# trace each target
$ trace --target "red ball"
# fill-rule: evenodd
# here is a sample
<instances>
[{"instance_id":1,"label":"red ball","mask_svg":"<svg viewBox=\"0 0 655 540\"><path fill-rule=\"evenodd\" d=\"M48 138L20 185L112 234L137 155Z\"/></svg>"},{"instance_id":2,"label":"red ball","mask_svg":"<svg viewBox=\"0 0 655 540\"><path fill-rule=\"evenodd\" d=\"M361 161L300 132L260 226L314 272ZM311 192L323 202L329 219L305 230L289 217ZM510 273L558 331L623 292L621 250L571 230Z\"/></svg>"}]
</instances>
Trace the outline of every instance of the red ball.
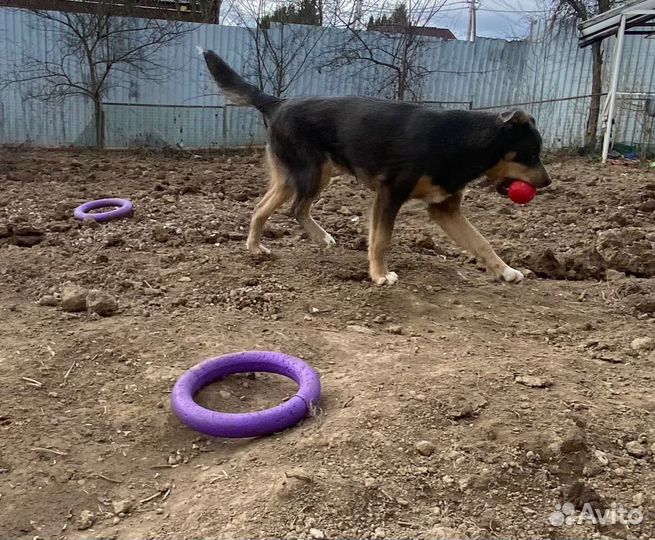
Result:
<instances>
[{"instance_id":1,"label":"red ball","mask_svg":"<svg viewBox=\"0 0 655 540\"><path fill-rule=\"evenodd\" d=\"M519 180L515 180L510 185L508 191L508 196L514 203L524 205L530 202L536 196L536 189L531 185L525 182Z\"/></svg>"}]
</instances>

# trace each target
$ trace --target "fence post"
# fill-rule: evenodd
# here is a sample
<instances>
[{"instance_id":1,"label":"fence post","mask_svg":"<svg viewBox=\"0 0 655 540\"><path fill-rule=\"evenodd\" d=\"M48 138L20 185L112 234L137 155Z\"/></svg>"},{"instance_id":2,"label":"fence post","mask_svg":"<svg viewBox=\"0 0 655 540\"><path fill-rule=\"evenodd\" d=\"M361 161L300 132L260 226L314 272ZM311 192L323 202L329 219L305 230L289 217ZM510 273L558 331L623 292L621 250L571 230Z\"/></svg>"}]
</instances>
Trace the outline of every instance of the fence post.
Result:
<instances>
[{"instance_id":1,"label":"fence post","mask_svg":"<svg viewBox=\"0 0 655 540\"><path fill-rule=\"evenodd\" d=\"M228 125L228 121L227 110L229 105L225 104L222 109L223 111L222 132L223 142L223 149L227 148L227 141Z\"/></svg>"},{"instance_id":2,"label":"fence post","mask_svg":"<svg viewBox=\"0 0 655 540\"><path fill-rule=\"evenodd\" d=\"M617 34L617 39L613 65L612 77L608 96L607 107L607 115L605 136L603 141L602 156L602 163L606 163L609 151L610 142L616 109L616 97L621 65L626 25L626 14L621 15L620 24Z\"/></svg>"}]
</instances>

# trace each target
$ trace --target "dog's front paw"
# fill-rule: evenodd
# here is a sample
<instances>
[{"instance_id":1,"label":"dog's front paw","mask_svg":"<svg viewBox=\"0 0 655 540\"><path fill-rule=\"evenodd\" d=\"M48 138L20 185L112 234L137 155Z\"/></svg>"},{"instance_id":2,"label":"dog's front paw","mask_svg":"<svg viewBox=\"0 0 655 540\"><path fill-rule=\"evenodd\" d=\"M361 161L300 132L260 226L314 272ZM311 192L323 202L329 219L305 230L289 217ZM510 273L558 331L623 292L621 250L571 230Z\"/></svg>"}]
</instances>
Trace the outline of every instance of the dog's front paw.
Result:
<instances>
[{"instance_id":1,"label":"dog's front paw","mask_svg":"<svg viewBox=\"0 0 655 540\"><path fill-rule=\"evenodd\" d=\"M336 245L336 242L333 236L328 233L325 233L323 240L324 246L326 249L330 249Z\"/></svg>"},{"instance_id":2,"label":"dog's front paw","mask_svg":"<svg viewBox=\"0 0 655 540\"><path fill-rule=\"evenodd\" d=\"M380 286L385 284L390 285L394 285L398 280L398 275L394 272L388 272L385 276L375 277L374 276L373 281L376 285Z\"/></svg>"},{"instance_id":3,"label":"dog's front paw","mask_svg":"<svg viewBox=\"0 0 655 540\"><path fill-rule=\"evenodd\" d=\"M500 277L504 281L510 283L520 283L524 279L524 275L519 271L515 269L508 266L503 272Z\"/></svg>"},{"instance_id":4,"label":"dog's front paw","mask_svg":"<svg viewBox=\"0 0 655 540\"><path fill-rule=\"evenodd\" d=\"M269 249L265 247L261 244L253 244L255 245L248 244L247 247L250 252L253 256L267 256L271 253Z\"/></svg>"}]
</instances>

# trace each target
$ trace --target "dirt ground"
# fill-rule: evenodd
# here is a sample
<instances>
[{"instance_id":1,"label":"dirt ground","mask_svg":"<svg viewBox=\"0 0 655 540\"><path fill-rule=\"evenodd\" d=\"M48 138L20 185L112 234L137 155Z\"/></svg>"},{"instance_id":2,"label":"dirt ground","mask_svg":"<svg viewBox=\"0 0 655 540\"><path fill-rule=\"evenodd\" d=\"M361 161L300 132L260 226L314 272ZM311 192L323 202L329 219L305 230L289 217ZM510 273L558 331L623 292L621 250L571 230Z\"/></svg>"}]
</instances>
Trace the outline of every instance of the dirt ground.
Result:
<instances>
[{"instance_id":1,"label":"dirt ground","mask_svg":"<svg viewBox=\"0 0 655 540\"><path fill-rule=\"evenodd\" d=\"M401 278L395 287L374 287L366 280L366 220L371 195L349 178L336 179L316 206L315 216L338 241L333 251L322 251L303 236L297 224L282 212L273 216L265 238L273 256L255 260L244 249L250 213L266 184L261 155L92 153L5 148L0 165L0 538L514 538L653 537L655 530L654 316L655 310L655 171L637 166L606 165L580 158L550 158L547 163L555 184L524 208L514 205L480 182L470 187L465 212L509 263L532 272L520 286L495 282L430 223L419 205L408 205L399 216L389 265ZM303 358L319 371L324 389L317 414L284 433L252 440L211 439L185 428L170 411L170 391L178 376L201 360L230 352L250 349L277 350ZM202 404L226 411L247 411L272 406L295 392L294 385L276 375L234 376L210 386L200 397ZM75 222L71 212L79 203L108 196L131 198L135 216L97 226ZM613 523L609 512L623 509L630 524ZM593 524L588 508L610 522Z\"/></svg>"}]
</instances>

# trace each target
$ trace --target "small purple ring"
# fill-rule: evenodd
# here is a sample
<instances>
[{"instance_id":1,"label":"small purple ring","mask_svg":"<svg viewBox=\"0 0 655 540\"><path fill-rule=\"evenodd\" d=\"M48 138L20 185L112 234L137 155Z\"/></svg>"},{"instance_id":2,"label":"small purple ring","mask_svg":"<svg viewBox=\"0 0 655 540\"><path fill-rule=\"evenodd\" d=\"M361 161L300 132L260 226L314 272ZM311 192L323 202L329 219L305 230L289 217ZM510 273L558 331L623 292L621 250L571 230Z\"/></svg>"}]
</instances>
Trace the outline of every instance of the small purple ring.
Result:
<instances>
[{"instance_id":1,"label":"small purple ring","mask_svg":"<svg viewBox=\"0 0 655 540\"><path fill-rule=\"evenodd\" d=\"M263 436L284 430L296 424L310 412L320 397L320 380L317 372L300 359L280 353L265 351L247 351L223 356L205 361L190 369L181 376L173 387L171 398L172 408L175 414L184 424L197 431L217 437L238 438ZM275 407L251 413L223 413L207 409L197 404L194 400L195 394L213 381L232 374L245 372L265 372L279 374L292 379L299 385L298 391L287 401Z\"/></svg>"},{"instance_id":2,"label":"small purple ring","mask_svg":"<svg viewBox=\"0 0 655 540\"><path fill-rule=\"evenodd\" d=\"M82 220L90 219L99 222L103 222L119 218L125 217L132 214L133 210L133 205L129 200L118 198L107 198L98 200L90 201L79 206L74 211L75 219ZM112 210L92 214L87 212L91 210L105 207L119 207Z\"/></svg>"}]
</instances>

